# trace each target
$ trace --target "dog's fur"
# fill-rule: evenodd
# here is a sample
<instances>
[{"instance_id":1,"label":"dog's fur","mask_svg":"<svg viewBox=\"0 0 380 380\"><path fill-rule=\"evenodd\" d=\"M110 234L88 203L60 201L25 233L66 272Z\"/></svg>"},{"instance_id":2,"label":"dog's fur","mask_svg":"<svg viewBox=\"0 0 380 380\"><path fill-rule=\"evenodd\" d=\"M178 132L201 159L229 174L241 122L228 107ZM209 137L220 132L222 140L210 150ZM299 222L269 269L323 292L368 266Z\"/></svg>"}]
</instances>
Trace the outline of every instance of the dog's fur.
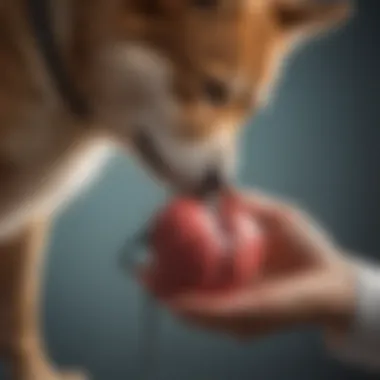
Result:
<instances>
[{"instance_id":1,"label":"dog's fur","mask_svg":"<svg viewBox=\"0 0 380 380\"><path fill-rule=\"evenodd\" d=\"M211 166L225 175L234 168L235 142L239 128L255 109L265 102L282 64L291 50L305 39L346 19L350 8L346 1L320 3L309 0L219 0L211 1L189 0L59 0L51 2L56 37L74 88L90 105L92 117L81 121L67 108L48 73L43 56L37 46L29 23L24 0L3 0L0 6L0 351L9 361L13 380L52 380L75 377L54 371L45 355L38 327L38 298L43 260L41 255L52 219L58 207L80 189L99 169L114 147L127 149L140 157L153 172L172 186L181 189L194 189ZM163 165L158 165L138 144L142 136L150 141Z\"/></svg>"}]
</instances>

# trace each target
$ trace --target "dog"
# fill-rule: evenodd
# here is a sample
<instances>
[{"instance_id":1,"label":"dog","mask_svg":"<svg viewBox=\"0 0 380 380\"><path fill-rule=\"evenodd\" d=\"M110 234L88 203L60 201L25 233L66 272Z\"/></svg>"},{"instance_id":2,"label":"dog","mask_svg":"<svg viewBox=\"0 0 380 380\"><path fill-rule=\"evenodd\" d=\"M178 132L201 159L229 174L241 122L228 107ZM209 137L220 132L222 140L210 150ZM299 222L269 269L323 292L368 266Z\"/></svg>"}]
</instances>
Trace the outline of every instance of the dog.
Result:
<instances>
[{"instance_id":1,"label":"dog","mask_svg":"<svg viewBox=\"0 0 380 380\"><path fill-rule=\"evenodd\" d=\"M176 191L202 194L217 190L233 178L236 162L236 142L242 125L261 107L265 105L289 55L306 41L342 23L349 17L352 7L348 1L321 2L306 0L3 0L0 6L0 317L0 353L9 365L11 380L63 380L84 379L80 374L60 371L49 361L39 329L40 294L43 265L43 253L51 225L62 206L95 177L114 149L120 149L139 158L140 162L158 179Z\"/></svg>"}]
</instances>

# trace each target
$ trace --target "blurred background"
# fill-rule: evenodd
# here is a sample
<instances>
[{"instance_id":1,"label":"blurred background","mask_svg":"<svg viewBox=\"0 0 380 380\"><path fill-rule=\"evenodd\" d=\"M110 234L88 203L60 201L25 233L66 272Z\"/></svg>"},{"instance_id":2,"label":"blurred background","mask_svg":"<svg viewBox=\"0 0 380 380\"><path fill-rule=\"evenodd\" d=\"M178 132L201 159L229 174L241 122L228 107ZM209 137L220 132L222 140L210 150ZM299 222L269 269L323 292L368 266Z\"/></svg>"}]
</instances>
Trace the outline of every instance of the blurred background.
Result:
<instances>
[{"instance_id":1,"label":"blurred background","mask_svg":"<svg viewBox=\"0 0 380 380\"><path fill-rule=\"evenodd\" d=\"M378 111L380 107L380 55L378 48L380 33L380 3L376 0L363 0L358 3L358 14L348 27L310 46L292 59L272 105L260 115L246 129L241 150L243 159L239 179L242 184L257 187L295 199L332 231L345 247L380 259L380 129ZM141 228L165 198L165 194L128 158L116 157L107 167L101 180L72 204L59 219L49 248L44 307L44 328L51 355L61 365L80 366L89 370L95 380L138 379L138 348L141 314L142 291L132 278L123 275L117 264L118 252L125 240ZM243 344L186 328L162 311L159 364L153 380L221 380L236 379L285 380L372 379L371 375L341 365L327 354L319 331L296 331Z\"/></svg>"}]
</instances>

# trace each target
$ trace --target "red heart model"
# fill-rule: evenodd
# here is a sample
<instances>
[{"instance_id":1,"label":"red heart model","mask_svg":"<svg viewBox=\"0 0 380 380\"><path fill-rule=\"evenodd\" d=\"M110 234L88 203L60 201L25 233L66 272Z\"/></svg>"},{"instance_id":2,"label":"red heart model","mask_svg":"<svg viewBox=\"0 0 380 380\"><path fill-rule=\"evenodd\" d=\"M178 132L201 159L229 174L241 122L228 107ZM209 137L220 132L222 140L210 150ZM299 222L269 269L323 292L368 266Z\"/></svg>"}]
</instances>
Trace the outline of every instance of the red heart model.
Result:
<instances>
[{"instance_id":1,"label":"red heart model","mask_svg":"<svg viewBox=\"0 0 380 380\"><path fill-rule=\"evenodd\" d=\"M223 291L241 286L250 282L259 274L263 262L265 247L265 240L262 232L247 208L233 196L228 195L220 198L216 206L212 207L196 199L188 198L178 198L171 202L159 213L154 222L150 242L151 246L152 262L149 280L150 289L158 296L171 296L190 291Z\"/></svg>"}]
</instances>

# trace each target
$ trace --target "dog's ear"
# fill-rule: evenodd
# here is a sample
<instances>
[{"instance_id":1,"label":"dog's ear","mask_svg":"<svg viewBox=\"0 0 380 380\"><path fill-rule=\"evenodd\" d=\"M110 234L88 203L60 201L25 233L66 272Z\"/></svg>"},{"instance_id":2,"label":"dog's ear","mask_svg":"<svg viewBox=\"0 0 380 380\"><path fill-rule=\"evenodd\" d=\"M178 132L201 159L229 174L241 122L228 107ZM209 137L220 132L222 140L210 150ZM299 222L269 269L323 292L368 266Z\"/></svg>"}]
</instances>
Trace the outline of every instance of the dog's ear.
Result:
<instances>
[{"instance_id":1,"label":"dog's ear","mask_svg":"<svg viewBox=\"0 0 380 380\"><path fill-rule=\"evenodd\" d=\"M347 21L352 13L353 9L353 3L349 0L271 0L272 4L272 8L276 22L283 32L291 36L309 36L321 32L326 31Z\"/></svg>"}]
</instances>

